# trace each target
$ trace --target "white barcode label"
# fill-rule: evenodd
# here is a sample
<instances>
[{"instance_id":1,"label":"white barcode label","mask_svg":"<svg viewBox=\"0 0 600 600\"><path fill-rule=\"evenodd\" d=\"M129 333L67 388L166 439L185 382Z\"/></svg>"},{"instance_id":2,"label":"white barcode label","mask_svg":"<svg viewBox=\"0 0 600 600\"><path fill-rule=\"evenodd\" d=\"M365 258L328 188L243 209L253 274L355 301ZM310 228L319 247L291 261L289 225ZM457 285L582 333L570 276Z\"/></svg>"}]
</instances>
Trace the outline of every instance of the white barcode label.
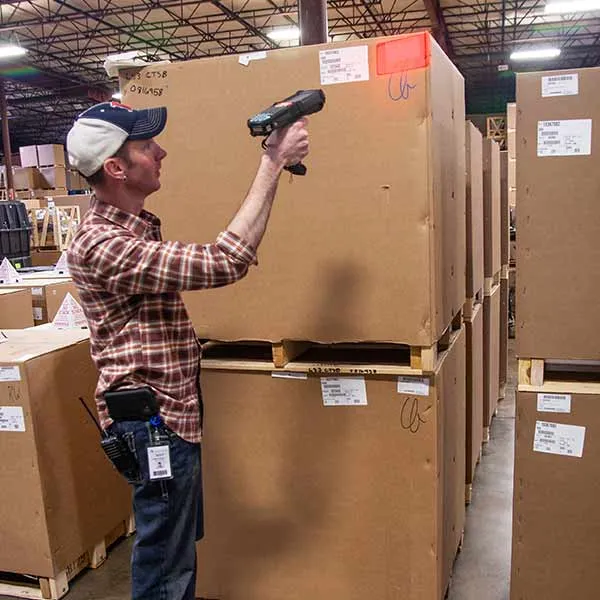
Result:
<instances>
[{"instance_id":1,"label":"white barcode label","mask_svg":"<svg viewBox=\"0 0 600 600\"><path fill-rule=\"evenodd\" d=\"M586 427L540 421L536 421L533 450L537 452L582 458L583 453Z\"/></svg>"},{"instance_id":2,"label":"white barcode label","mask_svg":"<svg viewBox=\"0 0 600 600\"><path fill-rule=\"evenodd\" d=\"M39 321L43 320L43 309L39 307L33 307L33 315L34 321Z\"/></svg>"},{"instance_id":3,"label":"white barcode label","mask_svg":"<svg viewBox=\"0 0 600 600\"><path fill-rule=\"evenodd\" d=\"M365 45L320 51L319 55L320 65L320 75L321 85L327 85L363 81L369 80L369 68L368 47Z\"/></svg>"},{"instance_id":4,"label":"white barcode label","mask_svg":"<svg viewBox=\"0 0 600 600\"><path fill-rule=\"evenodd\" d=\"M579 119L575 120L545 121L538 121L537 150L537 157L560 156L582 156L591 155L592 123L592 119Z\"/></svg>"},{"instance_id":5,"label":"white barcode label","mask_svg":"<svg viewBox=\"0 0 600 600\"><path fill-rule=\"evenodd\" d=\"M25 421L23 408L19 406L0 406L0 431L25 432Z\"/></svg>"},{"instance_id":6,"label":"white barcode label","mask_svg":"<svg viewBox=\"0 0 600 600\"><path fill-rule=\"evenodd\" d=\"M569 413L571 412L571 394L561 394L539 393L537 395L537 408L538 412Z\"/></svg>"},{"instance_id":7,"label":"white barcode label","mask_svg":"<svg viewBox=\"0 0 600 600\"><path fill-rule=\"evenodd\" d=\"M354 377L328 378L321 378L321 386L323 402L324 406L362 406L367 405L366 383L364 377Z\"/></svg>"},{"instance_id":8,"label":"white barcode label","mask_svg":"<svg viewBox=\"0 0 600 600\"><path fill-rule=\"evenodd\" d=\"M403 376L399 376L397 382L397 392L401 394L405 394L423 396L429 396L429 378Z\"/></svg>"},{"instance_id":9,"label":"white barcode label","mask_svg":"<svg viewBox=\"0 0 600 600\"><path fill-rule=\"evenodd\" d=\"M308 377L307 373L297 372L273 371L271 374L273 378L287 379L306 380Z\"/></svg>"},{"instance_id":10,"label":"white barcode label","mask_svg":"<svg viewBox=\"0 0 600 600\"><path fill-rule=\"evenodd\" d=\"M34 287L30 289L33 296L43 296L43 289L40 287Z\"/></svg>"},{"instance_id":11,"label":"white barcode label","mask_svg":"<svg viewBox=\"0 0 600 600\"><path fill-rule=\"evenodd\" d=\"M568 96L573 95L578 95L579 91L578 80L578 73L573 74L557 75L542 77L542 97Z\"/></svg>"},{"instance_id":12,"label":"white barcode label","mask_svg":"<svg viewBox=\"0 0 600 600\"><path fill-rule=\"evenodd\" d=\"M8 367L0 367L0 382L8 382L19 381L21 380L20 371L18 366L12 366Z\"/></svg>"}]
</instances>

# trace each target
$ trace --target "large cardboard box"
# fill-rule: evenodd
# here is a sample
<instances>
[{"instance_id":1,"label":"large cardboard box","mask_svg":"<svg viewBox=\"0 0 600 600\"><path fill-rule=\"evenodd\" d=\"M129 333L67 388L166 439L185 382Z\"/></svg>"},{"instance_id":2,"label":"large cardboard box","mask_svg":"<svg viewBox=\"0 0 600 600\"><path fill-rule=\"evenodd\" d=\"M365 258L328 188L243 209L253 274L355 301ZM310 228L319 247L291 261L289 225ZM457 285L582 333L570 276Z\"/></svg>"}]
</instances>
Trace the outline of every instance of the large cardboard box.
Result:
<instances>
[{"instance_id":1,"label":"large cardboard box","mask_svg":"<svg viewBox=\"0 0 600 600\"><path fill-rule=\"evenodd\" d=\"M502 265L501 254L501 178L500 147L495 141L488 139L483 139L483 172L484 214L484 269L485 277L494 277L500 270Z\"/></svg>"},{"instance_id":2,"label":"large cardboard box","mask_svg":"<svg viewBox=\"0 0 600 600\"><path fill-rule=\"evenodd\" d=\"M31 297L31 291L24 289L19 290L9 289L0 289L0 329L20 329L33 326L33 315L31 309L32 302Z\"/></svg>"},{"instance_id":3,"label":"large cardboard box","mask_svg":"<svg viewBox=\"0 0 600 600\"><path fill-rule=\"evenodd\" d=\"M40 187L42 182L41 175L37 167L13 167L13 178L14 188L17 190L31 190Z\"/></svg>"},{"instance_id":4,"label":"large cardboard box","mask_svg":"<svg viewBox=\"0 0 600 600\"><path fill-rule=\"evenodd\" d=\"M224 288L187 294L185 302L200 337L225 340L393 341L427 346L437 340L462 306L465 298L465 215L464 82L462 76L428 33L270 51L263 60L252 60L245 66L243 56L227 56L191 61L126 73L121 80L125 103L135 106L166 105L171 119L159 140L169 153L164 162L162 189L146 203L163 220L165 239L207 243L226 227L243 199L259 165L260 141L251 137L245 124L250 116L299 89L323 88L328 97L324 110L311 119L311 151L306 178L282 176L268 231L259 252L259 264L242 282ZM415 69L404 64L388 65L392 55L413 56ZM350 79L333 67L334 63L354 73ZM387 66L394 72L378 76Z\"/></svg>"},{"instance_id":5,"label":"large cardboard box","mask_svg":"<svg viewBox=\"0 0 600 600\"><path fill-rule=\"evenodd\" d=\"M32 267L47 266L51 266L55 265L61 256L62 252L57 250L50 250L36 249L31 252Z\"/></svg>"},{"instance_id":6,"label":"large cardboard box","mask_svg":"<svg viewBox=\"0 0 600 600\"><path fill-rule=\"evenodd\" d=\"M37 146L38 160L38 164L41 166L60 166L64 167L66 165L65 154L65 150L63 144L46 144Z\"/></svg>"},{"instance_id":7,"label":"large cardboard box","mask_svg":"<svg viewBox=\"0 0 600 600\"><path fill-rule=\"evenodd\" d=\"M507 151L500 152L501 177L500 212L500 235L501 253L500 258L501 266L507 266L510 261L510 219L508 173L509 175L509 160Z\"/></svg>"},{"instance_id":8,"label":"large cardboard box","mask_svg":"<svg viewBox=\"0 0 600 600\"><path fill-rule=\"evenodd\" d=\"M483 211L483 189L482 136L479 131L471 122L467 122L465 134L466 150L466 209L467 263L466 286L466 297L470 299L475 297L478 292L482 292L484 284L484 234Z\"/></svg>"},{"instance_id":9,"label":"large cardboard box","mask_svg":"<svg viewBox=\"0 0 600 600\"><path fill-rule=\"evenodd\" d=\"M483 335L484 315L484 309L483 304L477 303L471 315L465 321L466 343L466 457L466 478L465 482L468 487L473 481L476 467L480 457L483 438L484 375L483 366L484 358L484 339Z\"/></svg>"},{"instance_id":10,"label":"large cardboard box","mask_svg":"<svg viewBox=\"0 0 600 600\"><path fill-rule=\"evenodd\" d=\"M517 174L517 188L519 192L519 208L517 218L519 276L517 283L517 304L518 354L523 357L600 360L600 346L597 342L595 332L600 331L600 313L598 309L600 249L600 205L597 200L600 196L600 172L597 167L600 150L600 105L597 94L600 84L600 68L520 74L517 81L518 110L518 142L519 168ZM543 97L543 91L548 89L549 78L563 77L564 88L570 95Z\"/></svg>"},{"instance_id":11,"label":"large cardboard box","mask_svg":"<svg viewBox=\"0 0 600 600\"><path fill-rule=\"evenodd\" d=\"M0 289L23 289L30 290L32 303L31 305L34 323L36 325L40 325L53 320L61 305L67 293L69 293L79 302L79 296L75 285L70 279L58 278L53 279L23 279L20 283L6 284L1 284Z\"/></svg>"},{"instance_id":12,"label":"large cardboard box","mask_svg":"<svg viewBox=\"0 0 600 600\"><path fill-rule=\"evenodd\" d=\"M597 473L600 460L600 383L587 383L571 390L562 383L558 386L546 385L537 391L519 392L517 396L512 559L511 600L561 600L568 598L591 600L598 598L598 575L600 571L600 554L597 550L600 533L600 480ZM569 412L539 412L538 401L559 405ZM580 458L576 452L578 443L583 436L583 451ZM546 394L551 394L549 401L539 397ZM544 447L559 454L543 452ZM586 387L589 393L577 392Z\"/></svg>"},{"instance_id":13,"label":"large cardboard box","mask_svg":"<svg viewBox=\"0 0 600 600\"><path fill-rule=\"evenodd\" d=\"M516 103L507 103L507 130L516 130Z\"/></svg>"},{"instance_id":14,"label":"large cardboard box","mask_svg":"<svg viewBox=\"0 0 600 600\"><path fill-rule=\"evenodd\" d=\"M79 400L83 399L93 413L97 373L91 361L88 334L80 330L63 331L34 328L26 331L6 332L8 340L0 345L0 406L8 429L0 428L0 487L0 571L27 574L40 577L53 577L65 570L85 552L90 552L118 524L131 512L129 487L104 456L99 443L99 432Z\"/></svg>"},{"instance_id":15,"label":"large cardboard box","mask_svg":"<svg viewBox=\"0 0 600 600\"><path fill-rule=\"evenodd\" d=\"M398 379L393 368L357 361L348 370L323 361L318 368L307 358L272 376L273 363L205 360L203 374L203 393L205 401L205 436L203 441L205 510L205 537L198 545L198 597L238 600L362 600L366 598L443 599L464 524L465 340L461 329L430 379ZM342 398L348 377L354 378L355 400L366 399L367 405L324 405L323 390L333 400ZM337 379L328 379L329 369Z\"/></svg>"},{"instance_id":16,"label":"large cardboard box","mask_svg":"<svg viewBox=\"0 0 600 600\"><path fill-rule=\"evenodd\" d=\"M34 145L30 146L23 146L19 148L20 161L19 165L22 167L37 167L39 163L38 164L37 146ZM15 166L14 162L12 166Z\"/></svg>"},{"instance_id":17,"label":"large cardboard box","mask_svg":"<svg viewBox=\"0 0 600 600\"><path fill-rule=\"evenodd\" d=\"M483 427L488 429L495 413L500 393L500 312L501 296L500 285L496 285L491 289L491 294L484 297L484 350L483 357L484 379L484 394ZM484 438L490 433L484 433Z\"/></svg>"},{"instance_id":18,"label":"large cardboard box","mask_svg":"<svg viewBox=\"0 0 600 600\"><path fill-rule=\"evenodd\" d=\"M67 189L67 174L65 166L51 166L49 167L41 167L40 172L43 179L44 187L51 189L57 188L62 189Z\"/></svg>"},{"instance_id":19,"label":"large cardboard box","mask_svg":"<svg viewBox=\"0 0 600 600\"><path fill-rule=\"evenodd\" d=\"M500 281L500 321L499 344L499 381L500 387L499 398L505 398L505 386L507 382L508 374L508 345L509 323L509 278L508 269L506 269L506 276L503 276Z\"/></svg>"},{"instance_id":20,"label":"large cardboard box","mask_svg":"<svg viewBox=\"0 0 600 600\"><path fill-rule=\"evenodd\" d=\"M52 206L52 202L56 206L79 206L80 210L80 215L82 219L88 210L89 210L92 196L91 194L83 194L55 195L46 193L41 200L41 206Z\"/></svg>"}]
</instances>

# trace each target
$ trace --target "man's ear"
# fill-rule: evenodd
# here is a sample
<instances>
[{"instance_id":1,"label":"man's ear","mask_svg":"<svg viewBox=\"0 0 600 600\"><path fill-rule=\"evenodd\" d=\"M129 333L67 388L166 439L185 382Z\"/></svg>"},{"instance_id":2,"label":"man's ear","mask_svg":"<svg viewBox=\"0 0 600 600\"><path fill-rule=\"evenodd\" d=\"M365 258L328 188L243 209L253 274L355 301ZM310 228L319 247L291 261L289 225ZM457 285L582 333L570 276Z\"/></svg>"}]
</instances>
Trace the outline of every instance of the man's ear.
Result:
<instances>
[{"instance_id":1,"label":"man's ear","mask_svg":"<svg viewBox=\"0 0 600 600\"><path fill-rule=\"evenodd\" d=\"M123 180L127 178L126 177L125 164L123 160L117 157L112 157L104 161L104 166L103 166L106 176L119 180Z\"/></svg>"}]
</instances>

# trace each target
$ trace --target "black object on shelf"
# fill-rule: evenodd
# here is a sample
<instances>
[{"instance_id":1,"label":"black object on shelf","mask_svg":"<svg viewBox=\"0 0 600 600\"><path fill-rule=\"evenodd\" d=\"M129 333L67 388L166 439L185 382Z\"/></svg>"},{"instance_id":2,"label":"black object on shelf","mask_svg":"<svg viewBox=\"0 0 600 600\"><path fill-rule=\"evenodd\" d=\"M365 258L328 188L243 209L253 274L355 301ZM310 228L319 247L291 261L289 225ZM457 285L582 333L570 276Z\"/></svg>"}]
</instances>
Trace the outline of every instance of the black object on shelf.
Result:
<instances>
[{"instance_id":1,"label":"black object on shelf","mask_svg":"<svg viewBox=\"0 0 600 600\"><path fill-rule=\"evenodd\" d=\"M17 268L19 268L31 266L31 249L30 245L31 227L26 208L22 202L16 201L0 201L0 262L6 257Z\"/></svg>"}]
</instances>

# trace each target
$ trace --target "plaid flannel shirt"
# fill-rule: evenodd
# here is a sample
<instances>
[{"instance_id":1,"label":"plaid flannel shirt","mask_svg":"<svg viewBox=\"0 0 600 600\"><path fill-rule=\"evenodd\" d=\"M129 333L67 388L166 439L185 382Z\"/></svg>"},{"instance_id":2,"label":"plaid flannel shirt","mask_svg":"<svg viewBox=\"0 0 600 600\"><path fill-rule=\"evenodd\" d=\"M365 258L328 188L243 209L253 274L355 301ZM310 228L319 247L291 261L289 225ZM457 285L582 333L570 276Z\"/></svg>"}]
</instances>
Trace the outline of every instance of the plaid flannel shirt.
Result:
<instances>
[{"instance_id":1,"label":"plaid flannel shirt","mask_svg":"<svg viewBox=\"0 0 600 600\"><path fill-rule=\"evenodd\" d=\"M200 419L200 402L198 384L201 351L199 343L179 292L224 286L242 278L256 261L255 250L233 233L227 231L219 234L215 243L204 245L162 241L159 218L144 210L137 216L95 199L83 220L68 250L69 269L77 288L90 330L92 357L99 371L96 399L101 425L106 429L111 423L102 394L110 389L148 385L156 392L162 417L167 426L184 439L195 444L201 440Z\"/></svg>"}]
</instances>

